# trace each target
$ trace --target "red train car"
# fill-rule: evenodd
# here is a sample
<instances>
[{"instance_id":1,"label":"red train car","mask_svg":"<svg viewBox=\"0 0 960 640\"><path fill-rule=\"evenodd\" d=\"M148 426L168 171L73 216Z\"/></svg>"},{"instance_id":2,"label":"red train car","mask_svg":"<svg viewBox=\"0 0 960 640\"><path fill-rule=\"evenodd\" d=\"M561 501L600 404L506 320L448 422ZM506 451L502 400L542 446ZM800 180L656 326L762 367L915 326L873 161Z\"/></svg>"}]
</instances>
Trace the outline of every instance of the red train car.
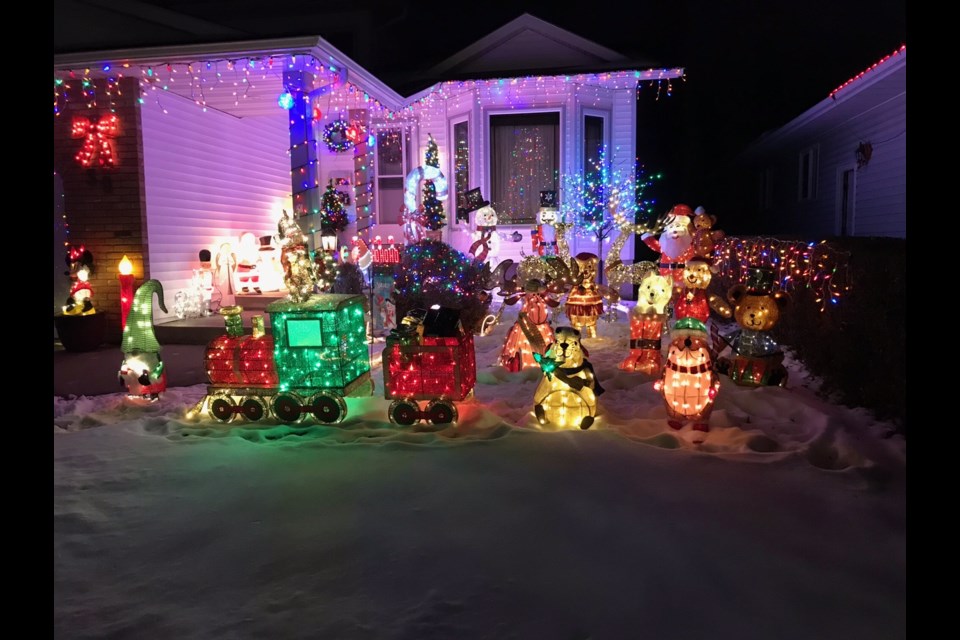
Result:
<instances>
[{"instance_id":1,"label":"red train car","mask_svg":"<svg viewBox=\"0 0 960 640\"><path fill-rule=\"evenodd\" d=\"M400 327L388 336L382 358L385 399L393 399L387 414L393 424L411 425L422 419L439 425L457 422L458 414L455 402L464 400L472 394L476 381L476 366L473 336L462 328L457 310L447 308L435 307L427 311L412 312ZM428 401L422 409L418 401Z\"/></svg>"}]
</instances>

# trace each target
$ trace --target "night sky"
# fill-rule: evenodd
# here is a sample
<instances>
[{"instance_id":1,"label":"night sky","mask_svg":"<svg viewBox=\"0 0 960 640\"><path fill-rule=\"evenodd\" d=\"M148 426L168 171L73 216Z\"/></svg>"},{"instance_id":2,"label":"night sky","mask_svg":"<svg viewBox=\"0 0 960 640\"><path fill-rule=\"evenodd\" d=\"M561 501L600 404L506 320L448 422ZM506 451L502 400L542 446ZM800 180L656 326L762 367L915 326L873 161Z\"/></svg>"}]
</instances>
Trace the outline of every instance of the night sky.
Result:
<instances>
[{"instance_id":1,"label":"night sky","mask_svg":"<svg viewBox=\"0 0 960 640\"><path fill-rule=\"evenodd\" d=\"M337 4L327 2L265 3L261 0L143 0L129 8L148 5L178 12L225 28L217 38L162 28L146 29L119 28L125 18L103 13L103 1L55 0L55 52L204 41L319 34L400 91L409 94L403 79L408 72L428 68L526 11L634 59L650 60L663 67L684 66L688 80L674 83L674 95L654 100L655 91L641 92L638 114L649 126L638 132L638 153L647 168L666 173L660 188L663 199L685 200L694 205L722 199L731 159L764 131L778 127L826 97L833 88L906 43L906 0L845 1L841 0L771 1L756 0L574 3L566 2L372 2Z\"/></svg>"}]
</instances>

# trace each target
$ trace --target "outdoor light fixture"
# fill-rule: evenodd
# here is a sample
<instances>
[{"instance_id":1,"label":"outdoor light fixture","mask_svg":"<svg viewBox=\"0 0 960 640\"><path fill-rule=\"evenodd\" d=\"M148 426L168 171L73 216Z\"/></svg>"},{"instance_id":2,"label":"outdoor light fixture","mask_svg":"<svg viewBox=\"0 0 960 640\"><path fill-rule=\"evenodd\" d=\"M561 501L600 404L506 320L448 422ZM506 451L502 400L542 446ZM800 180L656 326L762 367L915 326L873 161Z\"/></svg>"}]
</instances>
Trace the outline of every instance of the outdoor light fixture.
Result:
<instances>
[{"instance_id":1,"label":"outdoor light fixture","mask_svg":"<svg viewBox=\"0 0 960 640\"><path fill-rule=\"evenodd\" d=\"M327 252L334 252L337 250L338 238L336 234L324 232L320 235L322 249Z\"/></svg>"}]
</instances>

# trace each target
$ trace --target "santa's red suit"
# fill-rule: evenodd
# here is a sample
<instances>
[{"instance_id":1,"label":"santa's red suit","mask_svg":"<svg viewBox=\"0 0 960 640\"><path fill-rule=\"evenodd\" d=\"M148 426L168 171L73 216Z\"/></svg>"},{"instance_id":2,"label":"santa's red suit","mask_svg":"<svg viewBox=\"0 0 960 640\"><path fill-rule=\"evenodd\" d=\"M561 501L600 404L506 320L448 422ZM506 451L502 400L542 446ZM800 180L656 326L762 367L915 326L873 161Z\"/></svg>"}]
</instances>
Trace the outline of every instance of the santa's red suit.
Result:
<instances>
[{"instance_id":1,"label":"santa's red suit","mask_svg":"<svg viewBox=\"0 0 960 640\"><path fill-rule=\"evenodd\" d=\"M694 256L695 249L692 243L692 237L688 234L675 239L667 237L642 236L643 242L652 250L660 254L659 264L660 276L672 275L675 282L681 282L686 261Z\"/></svg>"}]
</instances>

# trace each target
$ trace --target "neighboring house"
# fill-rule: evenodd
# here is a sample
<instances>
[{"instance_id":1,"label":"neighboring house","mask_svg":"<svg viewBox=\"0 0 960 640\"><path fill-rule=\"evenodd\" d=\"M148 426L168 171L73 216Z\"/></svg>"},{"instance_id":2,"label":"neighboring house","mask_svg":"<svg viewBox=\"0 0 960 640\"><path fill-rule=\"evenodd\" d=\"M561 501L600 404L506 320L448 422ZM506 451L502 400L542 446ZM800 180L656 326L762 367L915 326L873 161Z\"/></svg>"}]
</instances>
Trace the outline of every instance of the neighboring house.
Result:
<instances>
[{"instance_id":1,"label":"neighboring house","mask_svg":"<svg viewBox=\"0 0 960 640\"><path fill-rule=\"evenodd\" d=\"M403 240L401 209L406 178L424 161L430 135L437 142L440 167L449 184L443 240L467 252L476 226L472 215L458 220L457 203L468 189L478 187L501 215L502 258L519 259L522 248L528 255L540 190L557 190L566 209L580 206L564 188L564 176L581 174L602 143L611 172L632 172L636 153L636 93L639 83L668 81L683 75L682 68L651 69L526 13L430 70L429 87L405 98L320 37L307 37L220 44L157 47L55 56L55 169L60 177L71 241L91 248L99 267L94 282L102 308L116 312L116 265L124 253L133 260L138 278L156 278L165 284L169 306L175 292L188 286L200 249L237 254L239 234L275 235L282 208L299 211L301 227L319 234L321 197L330 180L347 195L350 227L339 235L343 245L356 234L369 240L378 235ZM115 167L83 166L76 155L86 143L100 153L114 149ZM596 251L596 241L578 237L571 251ZM323 140L327 129L344 147L332 150ZM350 125L349 131L327 128L339 119ZM83 120L111 128L81 130ZM516 230L523 235L522 243L507 240ZM631 259L631 242L622 257Z\"/></svg>"},{"instance_id":2,"label":"neighboring house","mask_svg":"<svg viewBox=\"0 0 960 640\"><path fill-rule=\"evenodd\" d=\"M807 237L838 236L875 236L906 237L906 45L838 87L825 99L782 127L766 134L752 144L740 157L752 173L756 227L766 233L801 235Z\"/></svg>"}]
</instances>

